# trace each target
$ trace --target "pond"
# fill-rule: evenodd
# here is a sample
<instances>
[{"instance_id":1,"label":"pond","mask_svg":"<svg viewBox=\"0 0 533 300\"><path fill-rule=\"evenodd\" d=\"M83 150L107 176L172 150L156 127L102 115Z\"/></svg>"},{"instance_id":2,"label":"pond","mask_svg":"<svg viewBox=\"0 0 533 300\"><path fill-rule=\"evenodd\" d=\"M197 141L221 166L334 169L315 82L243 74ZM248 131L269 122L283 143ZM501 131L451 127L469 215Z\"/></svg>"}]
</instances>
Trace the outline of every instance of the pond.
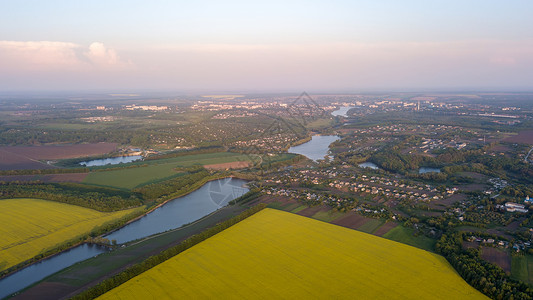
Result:
<instances>
[{"instance_id":1,"label":"pond","mask_svg":"<svg viewBox=\"0 0 533 300\"><path fill-rule=\"evenodd\" d=\"M79 164L83 166L89 167L98 166L113 165L123 163L127 163L143 159L141 155L133 155L131 156L123 156L92 160L88 161L80 162Z\"/></svg>"},{"instance_id":2,"label":"pond","mask_svg":"<svg viewBox=\"0 0 533 300\"><path fill-rule=\"evenodd\" d=\"M349 106L343 106L336 110L331 113L334 116L338 116L347 117L347 112L351 109L355 107Z\"/></svg>"},{"instance_id":3,"label":"pond","mask_svg":"<svg viewBox=\"0 0 533 300\"><path fill-rule=\"evenodd\" d=\"M420 167L418 173L421 174L433 172L439 173L442 171L438 168L424 167Z\"/></svg>"},{"instance_id":4,"label":"pond","mask_svg":"<svg viewBox=\"0 0 533 300\"><path fill-rule=\"evenodd\" d=\"M307 157L312 160L316 161L320 159L324 159L324 158L328 153L329 149L329 145L340 138L338 136L330 135L314 135L310 141L297 146L291 147L288 150L289 153L301 154Z\"/></svg>"},{"instance_id":5,"label":"pond","mask_svg":"<svg viewBox=\"0 0 533 300\"><path fill-rule=\"evenodd\" d=\"M379 167L375 164L371 162L363 162L365 163L360 163L358 166L362 168L379 169Z\"/></svg>"},{"instance_id":6,"label":"pond","mask_svg":"<svg viewBox=\"0 0 533 300\"><path fill-rule=\"evenodd\" d=\"M118 243L122 243L142 238L176 228L195 221L212 213L222 207L227 205L230 201L250 191L246 186L247 181L234 178L224 178L206 183L200 188L184 196L172 200L139 219L106 236L110 240L115 239ZM20 270L0 280L0 299L12 294L63 269L76 263L105 252L109 248L93 245L83 244L74 248L65 251Z\"/></svg>"}]
</instances>

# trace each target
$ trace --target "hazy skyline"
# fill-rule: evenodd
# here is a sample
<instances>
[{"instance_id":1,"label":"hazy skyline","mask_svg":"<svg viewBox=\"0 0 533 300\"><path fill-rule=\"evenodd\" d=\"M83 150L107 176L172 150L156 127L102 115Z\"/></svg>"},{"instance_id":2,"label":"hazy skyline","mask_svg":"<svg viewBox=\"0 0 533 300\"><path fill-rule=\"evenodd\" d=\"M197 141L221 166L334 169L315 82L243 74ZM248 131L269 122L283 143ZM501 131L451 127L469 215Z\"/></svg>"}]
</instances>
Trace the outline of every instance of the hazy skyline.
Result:
<instances>
[{"instance_id":1,"label":"hazy skyline","mask_svg":"<svg viewBox=\"0 0 533 300\"><path fill-rule=\"evenodd\" d=\"M142 89L280 91L347 91L379 89L432 89L533 90L533 1L305 1L254 3L243 1L199 1L190 2L164 1L22 1L0 1L0 90Z\"/></svg>"}]
</instances>

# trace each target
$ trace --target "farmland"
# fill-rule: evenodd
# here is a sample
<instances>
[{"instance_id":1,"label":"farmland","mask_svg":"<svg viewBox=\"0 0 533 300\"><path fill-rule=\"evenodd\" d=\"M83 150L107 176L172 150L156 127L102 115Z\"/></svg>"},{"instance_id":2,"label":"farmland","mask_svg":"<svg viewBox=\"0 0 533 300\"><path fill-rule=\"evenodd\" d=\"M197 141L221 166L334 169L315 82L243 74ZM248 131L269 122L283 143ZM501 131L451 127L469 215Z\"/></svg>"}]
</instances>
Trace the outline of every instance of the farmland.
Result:
<instances>
[{"instance_id":1,"label":"farmland","mask_svg":"<svg viewBox=\"0 0 533 300\"><path fill-rule=\"evenodd\" d=\"M110 213L104 213L82 207L37 199L7 199L0 201L0 234L1 238L0 243L0 271L27 260L54 247L59 244L87 233L99 226L132 213L135 209L126 210Z\"/></svg>"},{"instance_id":2,"label":"farmland","mask_svg":"<svg viewBox=\"0 0 533 300\"><path fill-rule=\"evenodd\" d=\"M210 165L235 162L249 161L248 157L244 155L236 153L218 152L220 153L212 153L191 155L181 156L173 158L154 160L149 160L130 164L140 166L135 168L128 168L108 171L92 172L85 178L84 183L102 186L107 186L125 189L129 189L179 176L184 173L175 168L180 168L205 165Z\"/></svg>"},{"instance_id":3,"label":"farmland","mask_svg":"<svg viewBox=\"0 0 533 300\"><path fill-rule=\"evenodd\" d=\"M134 278L103 295L100 299L161 298L171 299L180 297L209 298L305 298L355 298L470 299L486 299L483 295L468 285L441 256L405 245L356 231L281 211L266 209Z\"/></svg>"},{"instance_id":4,"label":"farmland","mask_svg":"<svg viewBox=\"0 0 533 300\"><path fill-rule=\"evenodd\" d=\"M39 162L39 160L47 160L66 159L70 158L92 156L105 154L116 150L117 144L115 143L95 143L91 144L59 145L33 146L4 146L0 147L0 170L29 169L41 169L52 168L52 166Z\"/></svg>"},{"instance_id":5,"label":"farmland","mask_svg":"<svg viewBox=\"0 0 533 300\"><path fill-rule=\"evenodd\" d=\"M523 282L529 283L530 285L533 284L533 256L529 255L521 255L519 256L513 256L512 259L511 272L511 277L515 279L520 280Z\"/></svg>"},{"instance_id":6,"label":"farmland","mask_svg":"<svg viewBox=\"0 0 533 300\"><path fill-rule=\"evenodd\" d=\"M509 137L504 140L507 142L516 143L533 144L533 130L530 130L526 131L522 131L520 132L516 135Z\"/></svg>"}]
</instances>

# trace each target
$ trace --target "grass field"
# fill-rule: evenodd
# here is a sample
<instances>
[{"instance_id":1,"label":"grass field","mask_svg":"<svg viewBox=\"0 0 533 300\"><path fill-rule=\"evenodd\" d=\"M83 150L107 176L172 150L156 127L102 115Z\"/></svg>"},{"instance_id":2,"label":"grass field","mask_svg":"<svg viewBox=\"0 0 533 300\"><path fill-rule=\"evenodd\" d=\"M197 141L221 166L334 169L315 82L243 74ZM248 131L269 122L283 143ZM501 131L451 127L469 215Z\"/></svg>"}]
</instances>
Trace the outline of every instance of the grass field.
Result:
<instances>
[{"instance_id":1,"label":"grass field","mask_svg":"<svg viewBox=\"0 0 533 300\"><path fill-rule=\"evenodd\" d=\"M373 233L378 228L385 223L383 222L385 221L378 219L372 219L370 220L358 228L357 229L357 230L368 233Z\"/></svg>"},{"instance_id":2,"label":"grass field","mask_svg":"<svg viewBox=\"0 0 533 300\"><path fill-rule=\"evenodd\" d=\"M320 211L313 215L312 218L326 222L330 222L338 218L342 217L345 213L331 210L327 211Z\"/></svg>"},{"instance_id":3,"label":"grass field","mask_svg":"<svg viewBox=\"0 0 533 300\"><path fill-rule=\"evenodd\" d=\"M133 165L141 165L146 164L149 166L134 168L96 172L92 172L85 178L84 183L102 186L107 186L125 189L129 189L156 182L180 175L179 171L176 171L175 168L182 167L190 167L196 165L208 165L240 161L250 161L249 157L243 154L223 152L211 153L191 155L177 157L157 160L151 160L130 164Z\"/></svg>"},{"instance_id":4,"label":"grass field","mask_svg":"<svg viewBox=\"0 0 533 300\"><path fill-rule=\"evenodd\" d=\"M488 299L479 292L467 284L441 256L409 246L349 229L274 209L266 209L134 278L103 295L98 299L164 299L259 298L263 299L282 298L302 299L307 298L382 299Z\"/></svg>"},{"instance_id":5,"label":"grass field","mask_svg":"<svg viewBox=\"0 0 533 300\"><path fill-rule=\"evenodd\" d=\"M387 239L388 239L409 245L422 249L430 251L434 251L434 248L436 241L432 239L422 235L416 236L413 235L413 229L401 226L397 226L382 236Z\"/></svg>"},{"instance_id":6,"label":"grass field","mask_svg":"<svg viewBox=\"0 0 533 300\"><path fill-rule=\"evenodd\" d=\"M511 277L526 283L533 285L533 256L529 255L525 255L521 256L512 256L511 267Z\"/></svg>"},{"instance_id":7,"label":"grass field","mask_svg":"<svg viewBox=\"0 0 533 300\"><path fill-rule=\"evenodd\" d=\"M59 244L89 232L94 228L105 223L124 216L134 211L134 209L110 213L104 213L89 209L67 204L35 199L7 199L0 201L0 253L0 271L8 268L31 258Z\"/></svg>"}]
</instances>

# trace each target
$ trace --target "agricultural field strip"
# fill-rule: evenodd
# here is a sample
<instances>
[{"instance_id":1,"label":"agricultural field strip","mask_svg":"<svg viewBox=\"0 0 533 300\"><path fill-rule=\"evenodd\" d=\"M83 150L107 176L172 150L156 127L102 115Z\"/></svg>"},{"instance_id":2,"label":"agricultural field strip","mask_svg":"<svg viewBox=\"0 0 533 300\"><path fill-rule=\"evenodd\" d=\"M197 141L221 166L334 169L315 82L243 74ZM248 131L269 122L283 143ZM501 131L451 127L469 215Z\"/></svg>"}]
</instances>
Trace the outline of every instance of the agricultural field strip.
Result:
<instances>
[{"instance_id":1,"label":"agricultural field strip","mask_svg":"<svg viewBox=\"0 0 533 300\"><path fill-rule=\"evenodd\" d=\"M272 209L266 209L253 216L134 278L105 294L98 299L116 299L149 298L168 299L181 297L208 298L306 298L352 298L357 295L364 298L421 299L487 299L482 294L469 286L441 256L378 237L293 214Z\"/></svg>"},{"instance_id":2,"label":"agricultural field strip","mask_svg":"<svg viewBox=\"0 0 533 300\"><path fill-rule=\"evenodd\" d=\"M216 156L210 153L209 154L191 155L180 157L142 162L137 164L147 163L149 166L137 168L129 168L117 170L94 172L91 173L85 178L84 183L104 186L110 186L120 188L130 189L178 175L181 174L174 168L183 167L188 167L196 165L201 165L239 161L248 160L247 156L240 154L230 153L222 155L218 152Z\"/></svg>"},{"instance_id":3,"label":"agricultural field strip","mask_svg":"<svg viewBox=\"0 0 533 300\"><path fill-rule=\"evenodd\" d=\"M0 242L0 271L29 259L59 244L91 231L95 227L124 216L136 209L127 210L111 213L104 213L72 205L37 199L8 199L0 201L0 234L2 238Z\"/></svg>"}]
</instances>

